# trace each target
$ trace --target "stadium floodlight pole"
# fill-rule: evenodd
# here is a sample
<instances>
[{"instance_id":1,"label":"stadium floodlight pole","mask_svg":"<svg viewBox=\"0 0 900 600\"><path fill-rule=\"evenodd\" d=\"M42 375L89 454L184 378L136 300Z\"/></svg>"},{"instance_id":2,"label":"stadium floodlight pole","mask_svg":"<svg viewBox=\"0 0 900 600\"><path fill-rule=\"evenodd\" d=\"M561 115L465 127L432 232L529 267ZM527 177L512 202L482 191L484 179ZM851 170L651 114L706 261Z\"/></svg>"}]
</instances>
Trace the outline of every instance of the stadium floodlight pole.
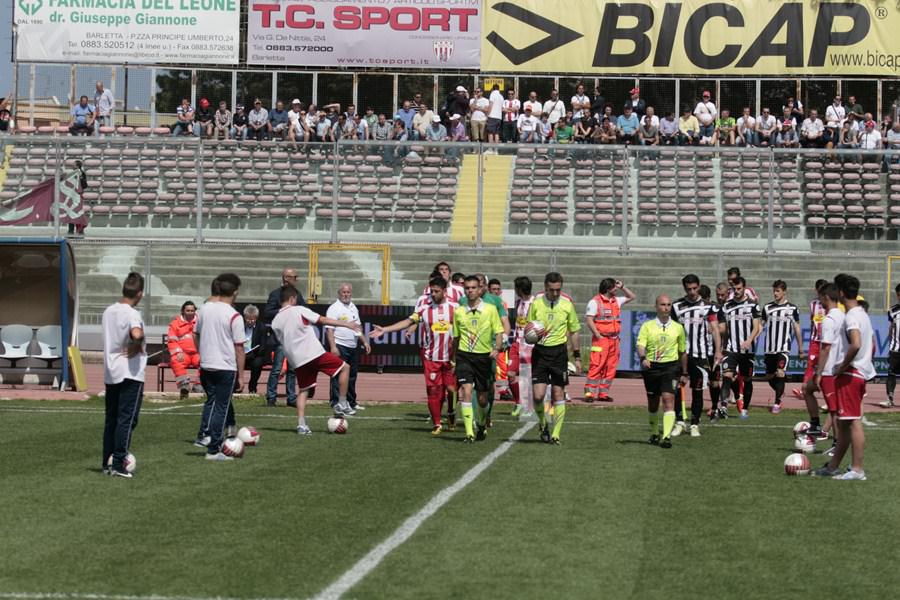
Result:
<instances>
[{"instance_id":1,"label":"stadium floodlight pole","mask_svg":"<svg viewBox=\"0 0 900 600\"><path fill-rule=\"evenodd\" d=\"M768 191L767 238L766 254L770 255L774 254L774 186L770 183ZM769 146L768 150L769 158L769 182L775 182L775 171L774 167L775 161L775 150Z\"/></svg>"},{"instance_id":2,"label":"stadium floodlight pole","mask_svg":"<svg viewBox=\"0 0 900 600\"><path fill-rule=\"evenodd\" d=\"M476 236L475 243L476 248L481 248L483 243L483 233L482 229L483 221L483 213L484 207L483 203L484 183L484 161L483 163L484 149L483 144L479 144L478 153L478 167L477 190Z\"/></svg>"}]
</instances>

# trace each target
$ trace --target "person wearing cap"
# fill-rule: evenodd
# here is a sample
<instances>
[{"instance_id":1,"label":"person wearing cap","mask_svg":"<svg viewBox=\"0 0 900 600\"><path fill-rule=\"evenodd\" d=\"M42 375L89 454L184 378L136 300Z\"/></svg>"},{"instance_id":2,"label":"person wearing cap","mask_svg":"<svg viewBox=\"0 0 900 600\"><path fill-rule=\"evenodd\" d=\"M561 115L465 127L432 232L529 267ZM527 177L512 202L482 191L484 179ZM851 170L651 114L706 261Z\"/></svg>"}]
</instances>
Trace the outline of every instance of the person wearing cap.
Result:
<instances>
[{"instance_id":1,"label":"person wearing cap","mask_svg":"<svg viewBox=\"0 0 900 600\"><path fill-rule=\"evenodd\" d=\"M876 123L872 120L865 121L865 128L859 135L858 141L860 149L865 150L881 150L882 146L882 137L880 132L876 127Z\"/></svg>"},{"instance_id":2,"label":"person wearing cap","mask_svg":"<svg viewBox=\"0 0 900 600\"><path fill-rule=\"evenodd\" d=\"M221 100L218 109L215 113L213 120L213 136L217 139L228 139L231 137L232 121L232 113L227 107L227 101Z\"/></svg>"},{"instance_id":3,"label":"person wearing cap","mask_svg":"<svg viewBox=\"0 0 900 600\"><path fill-rule=\"evenodd\" d=\"M735 133L736 121L730 114L729 109L723 109L720 116L715 123L715 131L713 135L713 145L722 145L733 146L735 142Z\"/></svg>"},{"instance_id":4,"label":"person wearing cap","mask_svg":"<svg viewBox=\"0 0 900 600\"><path fill-rule=\"evenodd\" d=\"M700 142L699 135L699 120L693 115L690 106L685 106L682 115L679 119L679 124L678 145L696 145Z\"/></svg>"},{"instance_id":5,"label":"person wearing cap","mask_svg":"<svg viewBox=\"0 0 900 600\"><path fill-rule=\"evenodd\" d=\"M715 133L715 121L718 116L718 112L716 106L711 100L711 93L705 90L702 95L702 99L698 102L693 112L694 116L696 116L700 125L699 134L701 138L701 144L710 144Z\"/></svg>"},{"instance_id":6,"label":"person wearing cap","mask_svg":"<svg viewBox=\"0 0 900 600\"><path fill-rule=\"evenodd\" d=\"M263 141L267 138L268 122L268 112L263 106L261 100L258 98L254 100L254 106L251 110L248 116L248 139L252 139L258 141Z\"/></svg>"},{"instance_id":7,"label":"person wearing cap","mask_svg":"<svg viewBox=\"0 0 900 600\"><path fill-rule=\"evenodd\" d=\"M781 148L795 148L799 147L799 137L791 119L783 119L781 122L781 128L775 139L775 146Z\"/></svg>"},{"instance_id":8,"label":"person wearing cap","mask_svg":"<svg viewBox=\"0 0 900 600\"><path fill-rule=\"evenodd\" d=\"M466 128L462 121L461 115L457 114L450 115L450 141L461 142L465 142L469 140L466 134Z\"/></svg>"},{"instance_id":9,"label":"person wearing cap","mask_svg":"<svg viewBox=\"0 0 900 600\"><path fill-rule=\"evenodd\" d=\"M268 118L267 132L269 137L275 139L283 141L287 135L289 130L289 119L288 112L285 110L283 101L278 100L274 109L269 113Z\"/></svg>"},{"instance_id":10,"label":"person wearing cap","mask_svg":"<svg viewBox=\"0 0 900 600\"><path fill-rule=\"evenodd\" d=\"M625 105L630 105L634 113L639 118L643 117L646 111L646 102L640 98L640 89L636 87L630 90L630 98L625 103Z\"/></svg>"},{"instance_id":11,"label":"person wearing cap","mask_svg":"<svg viewBox=\"0 0 900 600\"><path fill-rule=\"evenodd\" d=\"M519 143L535 143L535 137L539 122L533 115L531 106L526 106L522 114L520 114L517 120L517 130Z\"/></svg>"},{"instance_id":12,"label":"person wearing cap","mask_svg":"<svg viewBox=\"0 0 900 600\"><path fill-rule=\"evenodd\" d=\"M287 130L287 137L292 142L304 139L303 116L302 106L299 99L294 99L291 103L291 107L287 112L288 125Z\"/></svg>"},{"instance_id":13,"label":"person wearing cap","mask_svg":"<svg viewBox=\"0 0 900 600\"><path fill-rule=\"evenodd\" d=\"M426 129L426 141L433 142L443 142L448 140L447 128L442 124L441 119L437 114L432 117L432 125Z\"/></svg>"},{"instance_id":14,"label":"person wearing cap","mask_svg":"<svg viewBox=\"0 0 900 600\"><path fill-rule=\"evenodd\" d=\"M823 135L825 127L822 122L818 117L817 109L811 109L809 115L802 123L800 133L800 145L806 148L813 147L820 147L824 146Z\"/></svg>"},{"instance_id":15,"label":"person wearing cap","mask_svg":"<svg viewBox=\"0 0 900 600\"><path fill-rule=\"evenodd\" d=\"M431 124L435 113L430 109L426 103L422 102L419 106L417 112L412 121L412 130L409 132L413 140L418 140L425 139L427 129Z\"/></svg>"},{"instance_id":16,"label":"person wearing cap","mask_svg":"<svg viewBox=\"0 0 900 600\"><path fill-rule=\"evenodd\" d=\"M246 140L248 123L243 104L238 104L235 108L235 112L232 117L232 125L230 130L231 138L239 141Z\"/></svg>"},{"instance_id":17,"label":"person wearing cap","mask_svg":"<svg viewBox=\"0 0 900 600\"><path fill-rule=\"evenodd\" d=\"M212 136L213 130L213 112L208 98L202 98L199 102L199 106L194 116L194 121L193 132L195 136L208 138Z\"/></svg>"},{"instance_id":18,"label":"person wearing cap","mask_svg":"<svg viewBox=\"0 0 900 600\"><path fill-rule=\"evenodd\" d=\"M488 115L490 108L490 101L482 95L482 89L476 88L473 93L473 97L469 100L470 118L471 140L475 142L481 142L485 141L485 132Z\"/></svg>"},{"instance_id":19,"label":"person wearing cap","mask_svg":"<svg viewBox=\"0 0 900 600\"><path fill-rule=\"evenodd\" d=\"M194 108L192 107L188 98L183 98L180 105L176 108L176 122L172 127L172 137L191 132L193 128L194 112Z\"/></svg>"}]
</instances>

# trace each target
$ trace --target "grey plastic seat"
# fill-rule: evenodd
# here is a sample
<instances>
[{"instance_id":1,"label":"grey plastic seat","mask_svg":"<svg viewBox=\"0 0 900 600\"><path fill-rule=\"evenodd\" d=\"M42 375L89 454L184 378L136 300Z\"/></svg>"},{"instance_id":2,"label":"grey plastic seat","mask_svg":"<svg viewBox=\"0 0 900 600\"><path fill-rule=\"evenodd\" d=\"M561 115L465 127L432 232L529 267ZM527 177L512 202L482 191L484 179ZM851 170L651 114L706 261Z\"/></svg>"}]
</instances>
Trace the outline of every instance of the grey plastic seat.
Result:
<instances>
[{"instance_id":1,"label":"grey plastic seat","mask_svg":"<svg viewBox=\"0 0 900 600\"><path fill-rule=\"evenodd\" d=\"M0 358L8 360L12 363L12 367L16 367L17 361L29 357L28 350L33 337L33 331L31 327L19 324L4 325L0 332L0 341L3 347L3 354L0 354Z\"/></svg>"},{"instance_id":2,"label":"grey plastic seat","mask_svg":"<svg viewBox=\"0 0 900 600\"><path fill-rule=\"evenodd\" d=\"M51 367L53 362L62 358L62 348L61 327L57 325L46 325L37 330L36 337L40 350L39 354L32 355L33 358L37 358L47 362L47 368Z\"/></svg>"}]
</instances>

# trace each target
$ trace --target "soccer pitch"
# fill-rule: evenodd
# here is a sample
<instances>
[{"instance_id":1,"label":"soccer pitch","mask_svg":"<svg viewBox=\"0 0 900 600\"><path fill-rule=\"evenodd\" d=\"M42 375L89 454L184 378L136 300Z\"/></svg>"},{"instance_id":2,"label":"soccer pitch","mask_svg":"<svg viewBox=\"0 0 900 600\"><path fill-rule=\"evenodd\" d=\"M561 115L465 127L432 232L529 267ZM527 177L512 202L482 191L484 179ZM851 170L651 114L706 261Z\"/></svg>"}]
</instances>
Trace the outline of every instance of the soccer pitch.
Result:
<instances>
[{"instance_id":1,"label":"soccer pitch","mask_svg":"<svg viewBox=\"0 0 900 600\"><path fill-rule=\"evenodd\" d=\"M145 404L131 447L139 463L133 481L100 475L103 404L94 402L0 402L3 431L0 597L27 600L81 598L100 600L247 598L705 598L889 597L900 583L896 561L899 484L895 459L900 452L900 416L879 414L867 431L866 483L783 476L782 461L792 449L791 426L805 415L791 410L774 417L757 408L750 420L703 427L701 438L679 437L670 451L647 445L646 411L633 408L570 407L560 447L539 443L537 429L508 417L509 405L496 405L494 426L486 441L466 446L461 430L431 438L424 405L375 405L351 420L347 436L326 434L324 406L311 408L313 435L300 438L295 432L296 419L287 408L268 409L251 400L236 403L238 425L253 424L262 441L234 463L209 463L192 443L200 417L197 402L175 405ZM812 466L820 466L826 458L813 455Z\"/></svg>"}]
</instances>

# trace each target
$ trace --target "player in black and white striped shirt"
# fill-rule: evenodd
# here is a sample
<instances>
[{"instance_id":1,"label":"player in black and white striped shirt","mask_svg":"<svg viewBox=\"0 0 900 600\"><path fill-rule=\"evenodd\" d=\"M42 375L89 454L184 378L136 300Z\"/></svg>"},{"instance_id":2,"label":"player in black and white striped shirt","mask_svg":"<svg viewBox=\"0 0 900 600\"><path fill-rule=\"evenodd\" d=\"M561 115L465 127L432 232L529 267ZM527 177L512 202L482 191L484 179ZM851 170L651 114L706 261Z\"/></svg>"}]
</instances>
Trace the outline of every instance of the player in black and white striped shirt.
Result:
<instances>
[{"instance_id":1,"label":"player in black and white striped shirt","mask_svg":"<svg viewBox=\"0 0 900 600\"><path fill-rule=\"evenodd\" d=\"M887 400L879 404L884 408L891 408L895 406L894 399L894 394L896 383L896 378L900 371L900 283L895 288L895 292L898 302L888 310L890 347L889 350L889 367L886 382Z\"/></svg>"},{"instance_id":2,"label":"player in black and white striped shirt","mask_svg":"<svg viewBox=\"0 0 900 600\"><path fill-rule=\"evenodd\" d=\"M722 398L726 398L729 390L736 396L736 403L742 419L748 418L748 408L752 398L753 384L755 342L761 332L760 313L758 305L745 295L746 280L739 276L730 280L734 295L721 309L719 313L720 333L725 332L728 337L723 364L723 375L724 381Z\"/></svg>"},{"instance_id":3,"label":"player in black and white striped shirt","mask_svg":"<svg viewBox=\"0 0 900 600\"><path fill-rule=\"evenodd\" d=\"M704 301L700 295L700 280L695 274L688 274L682 280L685 296L673 303L671 318L684 326L686 335L686 352L688 356L688 370L692 393L690 433L692 437L699 437L699 424L703 407L703 390L709 386L710 374L715 364L721 361L721 350L718 326L718 313L716 307ZM680 402L676 402L676 424L671 435L679 435L684 428L683 409Z\"/></svg>"},{"instance_id":4,"label":"player in black and white striped shirt","mask_svg":"<svg viewBox=\"0 0 900 600\"><path fill-rule=\"evenodd\" d=\"M766 304L762 311L761 319L766 325L765 357L766 377L770 386L775 392L775 402L772 408L773 414L778 414L781 409L781 403L785 388L785 369L788 362L789 353L794 340L798 340L799 352L799 358L804 358L802 346L802 339L799 310L797 306L787 301L786 297L787 285L783 280L776 280L773 284L773 295L774 301Z\"/></svg>"}]
</instances>

